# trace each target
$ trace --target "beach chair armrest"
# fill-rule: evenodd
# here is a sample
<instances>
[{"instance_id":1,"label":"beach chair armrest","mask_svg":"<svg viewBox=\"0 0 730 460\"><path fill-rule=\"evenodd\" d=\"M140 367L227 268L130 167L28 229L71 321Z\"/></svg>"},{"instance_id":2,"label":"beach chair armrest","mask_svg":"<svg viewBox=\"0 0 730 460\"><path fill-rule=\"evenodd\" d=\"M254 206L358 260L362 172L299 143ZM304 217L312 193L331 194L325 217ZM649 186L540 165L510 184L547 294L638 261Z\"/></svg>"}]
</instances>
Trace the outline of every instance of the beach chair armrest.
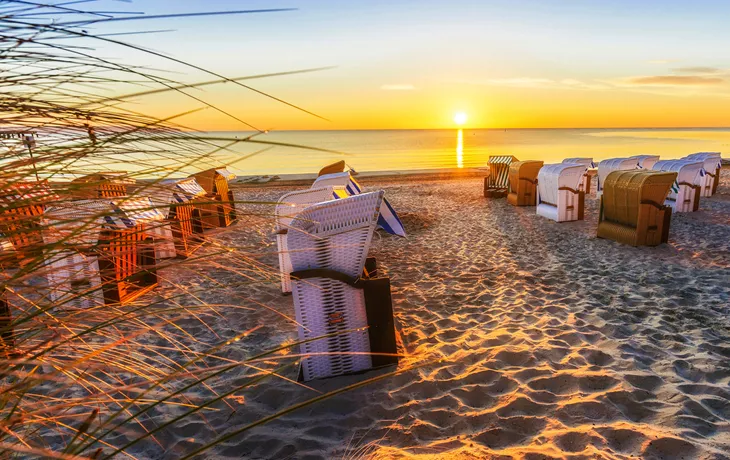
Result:
<instances>
[{"instance_id":1,"label":"beach chair armrest","mask_svg":"<svg viewBox=\"0 0 730 460\"><path fill-rule=\"evenodd\" d=\"M581 191L568 187L559 187L558 190L561 191L568 191L574 194L580 194L581 192Z\"/></svg>"},{"instance_id":2,"label":"beach chair armrest","mask_svg":"<svg viewBox=\"0 0 730 460\"><path fill-rule=\"evenodd\" d=\"M666 207L666 206L659 204L651 200L642 200L641 199L640 204L644 205L644 204L653 206L654 207L661 211L664 211Z\"/></svg>"},{"instance_id":3,"label":"beach chair armrest","mask_svg":"<svg viewBox=\"0 0 730 460\"><path fill-rule=\"evenodd\" d=\"M526 181L536 185L538 183L537 179L533 179L522 177L520 177L519 180L522 181Z\"/></svg>"},{"instance_id":4,"label":"beach chair armrest","mask_svg":"<svg viewBox=\"0 0 730 460\"><path fill-rule=\"evenodd\" d=\"M326 278L342 282L350 286L361 290L363 286L359 279L353 278L343 273L330 269L318 268L316 269L310 269L294 271L290 275L293 280L297 279L301 280L313 278Z\"/></svg>"},{"instance_id":5,"label":"beach chair armrest","mask_svg":"<svg viewBox=\"0 0 730 460\"><path fill-rule=\"evenodd\" d=\"M694 189L699 189L702 187L699 185L694 184L687 182L679 182L678 185L682 185L687 186Z\"/></svg>"}]
</instances>

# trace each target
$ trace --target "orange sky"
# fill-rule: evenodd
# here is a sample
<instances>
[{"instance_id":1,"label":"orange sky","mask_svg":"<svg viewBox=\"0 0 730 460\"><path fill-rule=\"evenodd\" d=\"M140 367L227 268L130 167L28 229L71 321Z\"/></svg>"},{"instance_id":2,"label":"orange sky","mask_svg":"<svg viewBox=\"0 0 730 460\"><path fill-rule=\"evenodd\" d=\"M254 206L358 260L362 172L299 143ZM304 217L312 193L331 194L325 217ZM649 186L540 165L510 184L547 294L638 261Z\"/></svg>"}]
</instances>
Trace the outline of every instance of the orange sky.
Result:
<instances>
[{"instance_id":1,"label":"orange sky","mask_svg":"<svg viewBox=\"0 0 730 460\"><path fill-rule=\"evenodd\" d=\"M720 19L730 13L730 5L710 1L701 8L691 8L683 2L671 0L654 5L625 1L609 2L587 1L546 6L544 2L525 0L519 9L506 0L437 2L334 2L296 0L288 3L253 1L250 8L292 6L300 8L294 12L177 21L175 33L141 35L131 40L231 77L325 66L336 67L318 72L247 81L249 85L328 118L327 122L232 84L190 91L197 97L261 129L361 129L454 128L453 114L461 110L470 116L466 128L643 127L706 127L730 125L730 77L717 47L730 39ZM133 107L164 117L204 106L180 94L169 93L134 101ZM179 119L180 124L203 130L246 130L246 125L210 108ZM212 76L148 56L123 53L118 58L171 71L170 77L186 82L210 80ZM169 0L151 0L149 15L170 9ZM230 9L231 1L213 0L206 8ZM136 90L125 86L120 93Z\"/></svg>"}]
</instances>

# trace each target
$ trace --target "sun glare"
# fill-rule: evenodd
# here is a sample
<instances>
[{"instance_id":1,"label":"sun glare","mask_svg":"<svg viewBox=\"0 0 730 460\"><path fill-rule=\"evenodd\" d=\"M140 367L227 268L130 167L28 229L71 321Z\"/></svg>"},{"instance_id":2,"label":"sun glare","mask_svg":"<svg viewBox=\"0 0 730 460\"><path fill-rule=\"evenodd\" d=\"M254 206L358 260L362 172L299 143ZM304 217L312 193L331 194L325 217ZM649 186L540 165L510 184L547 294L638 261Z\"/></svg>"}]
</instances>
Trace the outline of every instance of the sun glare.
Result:
<instances>
[{"instance_id":1,"label":"sun glare","mask_svg":"<svg viewBox=\"0 0 730 460\"><path fill-rule=\"evenodd\" d=\"M461 126L465 124L467 122L468 118L466 113L462 112L457 112L454 116L453 120L456 125Z\"/></svg>"}]
</instances>

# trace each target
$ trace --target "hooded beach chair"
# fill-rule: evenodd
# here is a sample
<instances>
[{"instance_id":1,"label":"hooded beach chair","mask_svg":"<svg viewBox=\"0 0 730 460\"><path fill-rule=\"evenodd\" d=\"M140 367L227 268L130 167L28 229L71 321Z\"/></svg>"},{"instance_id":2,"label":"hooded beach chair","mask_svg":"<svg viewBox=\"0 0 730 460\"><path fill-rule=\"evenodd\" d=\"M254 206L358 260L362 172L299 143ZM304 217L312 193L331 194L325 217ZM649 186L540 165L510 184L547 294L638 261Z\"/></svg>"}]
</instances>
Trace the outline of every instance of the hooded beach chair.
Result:
<instances>
[{"instance_id":1,"label":"hooded beach chair","mask_svg":"<svg viewBox=\"0 0 730 460\"><path fill-rule=\"evenodd\" d=\"M236 218L235 207L235 201L233 193L229 186L229 181L237 177L223 166L217 168L213 168L191 175L206 192L209 203L197 206L201 211L201 217L205 228L227 227L231 225Z\"/></svg>"},{"instance_id":2,"label":"hooded beach chair","mask_svg":"<svg viewBox=\"0 0 730 460\"><path fill-rule=\"evenodd\" d=\"M699 160L662 160L654 164L652 169L658 171L669 171L677 173L677 178L671 188L665 204L671 206L674 212L690 212L697 211L699 207L703 176L703 161Z\"/></svg>"},{"instance_id":3,"label":"hooded beach chair","mask_svg":"<svg viewBox=\"0 0 730 460\"><path fill-rule=\"evenodd\" d=\"M636 155L629 158L636 159L637 163L637 169L644 169L649 170L653 169L653 165L660 160L660 155Z\"/></svg>"},{"instance_id":4,"label":"hooded beach chair","mask_svg":"<svg viewBox=\"0 0 730 460\"><path fill-rule=\"evenodd\" d=\"M44 215L45 224L44 237L47 248L60 253L60 257L46 256L53 268L57 264L73 265L74 270L67 269L56 284L65 283L70 286L69 290L73 293L77 281L65 273L73 273L80 265L86 264L78 269L78 273L93 273L86 277L89 286L97 286L94 272L98 271L105 304L127 304L157 286L154 240L145 226L145 220L135 214L138 210L126 213L123 207L117 206L109 199L97 199L64 202L51 206ZM85 241L91 241L91 246L87 248Z\"/></svg>"},{"instance_id":5,"label":"hooded beach chair","mask_svg":"<svg viewBox=\"0 0 730 460\"><path fill-rule=\"evenodd\" d=\"M199 203L205 203L206 192L197 182L194 178L186 178L182 179L167 179L156 184L147 192L155 205L163 214L170 227L176 252L178 256L185 258L190 256L205 243L204 231L200 209L196 208Z\"/></svg>"},{"instance_id":6,"label":"hooded beach chair","mask_svg":"<svg viewBox=\"0 0 730 460\"><path fill-rule=\"evenodd\" d=\"M318 174L318 177L325 175L345 172L346 164L344 160L341 160L326 166L321 169Z\"/></svg>"},{"instance_id":7,"label":"hooded beach chair","mask_svg":"<svg viewBox=\"0 0 730 460\"><path fill-rule=\"evenodd\" d=\"M349 196L364 193L362 188L349 171L339 172L320 175L313 183L312 188L316 188L328 186L332 186L345 187L345 190ZM400 219L388 200L384 198L381 206L378 227L391 234L403 237L407 236L404 227Z\"/></svg>"},{"instance_id":8,"label":"hooded beach chair","mask_svg":"<svg viewBox=\"0 0 730 460\"><path fill-rule=\"evenodd\" d=\"M719 184L720 174L722 167L722 160L720 152L697 152L682 158L686 160L699 160L703 161L704 174L702 178L702 184L701 197L710 197L716 193Z\"/></svg>"},{"instance_id":9,"label":"hooded beach chair","mask_svg":"<svg viewBox=\"0 0 730 460\"><path fill-rule=\"evenodd\" d=\"M579 189L585 192L588 196L591 192L591 183L592 177L594 173L590 174L588 170L592 170L596 168L596 164L594 163L592 158L586 157L577 157L573 158L567 158L562 161L562 163L569 164L578 164L582 165L586 167L586 171L580 184Z\"/></svg>"},{"instance_id":10,"label":"hooded beach chair","mask_svg":"<svg viewBox=\"0 0 730 460\"><path fill-rule=\"evenodd\" d=\"M89 174L73 180L68 188L71 195L77 198L87 199L104 198L114 198L130 195L129 187L135 185L137 181L125 172L110 171Z\"/></svg>"},{"instance_id":11,"label":"hooded beach chair","mask_svg":"<svg viewBox=\"0 0 730 460\"><path fill-rule=\"evenodd\" d=\"M604 179L604 192L601 199L597 236L633 246L654 246L667 242L672 208L663 204L677 176L676 172L667 172L639 170L613 171Z\"/></svg>"},{"instance_id":12,"label":"hooded beach chair","mask_svg":"<svg viewBox=\"0 0 730 460\"><path fill-rule=\"evenodd\" d=\"M20 182L10 183L0 186L0 231L6 240L12 244L13 250L5 253L4 262L7 266L15 266L19 263L24 263L39 255L43 245L43 239L41 231L41 219L46 206L61 199L51 190L46 180L38 182Z\"/></svg>"},{"instance_id":13,"label":"hooded beach chair","mask_svg":"<svg viewBox=\"0 0 730 460\"><path fill-rule=\"evenodd\" d=\"M585 192L579 188L585 174L586 166L574 163L546 164L539 170L537 188L537 214L559 222L583 220L584 210Z\"/></svg>"},{"instance_id":14,"label":"hooded beach chair","mask_svg":"<svg viewBox=\"0 0 730 460\"><path fill-rule=\"evenodd\" d=\"M301 377L303 381L358 372L397 361L394 356L385 356L381 353L396 353L389 280L385 278L366 280L361 277L374 231L377 225L383 191L360 194L307 207L294 218L287 234L287 243L290 253L292 268L292 290L299 337L302 342L299 349L303 355Z\"/></svg>"},{"instance_id":15,"label":"hooded beach chair","mask_svg":"<svg viewBox=\"0 0 730 460\"><path fill-rule=\"evenodd\" d=\"M634 158L615 158L601 161L598 165L597 172L597 196L601 196L603 192L603 185L605 182L606 178L612 171L623 170L633 170L638 169L638 161Z\"/></svg>"},{"instance_id":16,"label":"hooded beach chair","mask_svg":"<svg viewBox=\"0 0 730 460\"><path fill-rule=\"evenodd\" d=\"M344 186L325 186L315 188L287 193L280 198L275 209L275 228L281 280L281 285L282 293L287 293L291 292L291 285L290 274L292 270L290 258L287 243L287 235L292 221L294 217L308 207L314 204L334 200L336 195L342 198L349 196L346 192Z\"/></svg>"},{"instance_id":17,"label":"hooded beach chair","mask_svg":"<svg viewBox=\"0 0 730 460\"><path fill-rule=\"evenodd\" d=\"M484 196L487 198L501 198L507 196L509 188L509 171L511 163L519 161L515 156L490 156L488 161L489 169L489 174L484 180Z\"/></svg>"},{"instance_id":18,"label":"hooded beach chair","mask_svg":"<svg viewBox=\"0 0 730 460\"><path fill-rule=\"evenodd\" d=\"M509 193L507 196L507 202L515 206L536 206L538 174L543 165L542 161L527 160L529 161L512 162L509 167Z\"/></svg>"},{"instance_id":19,"label":"hooded beach chair","mask_svg":"<svg viewBox=\"0 0 730 460\"><path fill-rule=\"evenodd\" d=\"M131 197L122 197L111 200L112 206L126 216L122 221L130 227L141 225L144 232L149 236L153 238L155 256L157 260L177 257L177 254L171 223L166 217L162 209L155 205L150 197L142 196L133 196Z\"/></svg>"}]
</instances>

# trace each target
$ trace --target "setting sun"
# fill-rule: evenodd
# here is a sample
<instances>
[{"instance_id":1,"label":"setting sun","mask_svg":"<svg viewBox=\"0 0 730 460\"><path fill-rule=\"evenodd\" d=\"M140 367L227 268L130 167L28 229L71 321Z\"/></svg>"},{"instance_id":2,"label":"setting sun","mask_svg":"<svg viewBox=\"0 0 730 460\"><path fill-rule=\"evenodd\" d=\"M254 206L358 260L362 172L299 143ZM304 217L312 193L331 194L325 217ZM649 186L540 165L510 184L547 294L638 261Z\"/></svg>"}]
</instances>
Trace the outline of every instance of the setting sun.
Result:
<instances>
[{"instance_id":1,"label":"setting sun","mask_svg":"<svg viewBox=\"0 0 730 460\"><path fill-rule=\"evenodd\" d=\"M463 125L467 122L468 118L467 114L463 112L457 112L454 116L453 120L455 124L459 125L459 126Z\"/></svg>"}]
</instances>

